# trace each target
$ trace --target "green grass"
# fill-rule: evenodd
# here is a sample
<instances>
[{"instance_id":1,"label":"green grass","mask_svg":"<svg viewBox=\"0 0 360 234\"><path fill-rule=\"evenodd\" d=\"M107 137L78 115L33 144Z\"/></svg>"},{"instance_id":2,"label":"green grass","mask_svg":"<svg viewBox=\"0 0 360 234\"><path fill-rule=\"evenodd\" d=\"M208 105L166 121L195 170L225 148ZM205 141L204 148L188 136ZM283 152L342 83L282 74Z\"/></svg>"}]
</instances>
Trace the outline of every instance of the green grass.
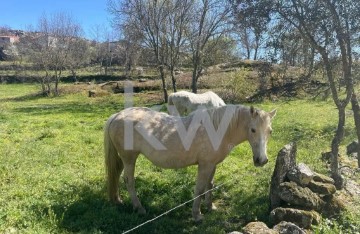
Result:
<instances>
[{"instance_id":1,"label":"green grass","mask_svg":"<svg viewBox=\"0 0 360 234\"><path fill-rule=\"evenodd\" d=\"M136 170L136 185L139 196L148 213L144 216L140 216L133 212L130 200L123 183L120 184L120 193L125 203L119 207L113 206L107 201L105 183L102 140L104 123L111 114L123 109L124 103L122 95L114 95L88 99L86 92L65 95L55 98L34 96L40 87L33 85L0 85L0 232L41 233L120 233L152 218L192 198L196 172L196 167L174 170L167 170L155 167L143 157L139 158ZM269 111L277 107L278 112L273 124L274 134L268 145L270 161L264 168L255 168L252 163L251 150L247 143L235 148L227 159L218 166L215 178L217 184L224 184L214 192L214 200L218 207L217 211L205 214L205 221L200 224L193 223L191 215L191 203L177 209L163 217L138 229L133 233L225 233L241 229L247 222L258 220L268 222L269 210L268 193L270 180L277 152L290 141L298 141L298 162L304 162L317 171L326 173L327 169L320 159L321 152L328 151L336 124L336 111L331 102L293 100L273 103L262 103L254 105ZM360 217L359 213L346 213L337 221L325 221L316 229L316 233L348 233L349 226L354 225L353 230L360 230ZM346 144L355 138L352 120L346 125ZM155 103L148 102L146 98L137 96L134 104L150 106Z\"/></svg>"}]
</instances>

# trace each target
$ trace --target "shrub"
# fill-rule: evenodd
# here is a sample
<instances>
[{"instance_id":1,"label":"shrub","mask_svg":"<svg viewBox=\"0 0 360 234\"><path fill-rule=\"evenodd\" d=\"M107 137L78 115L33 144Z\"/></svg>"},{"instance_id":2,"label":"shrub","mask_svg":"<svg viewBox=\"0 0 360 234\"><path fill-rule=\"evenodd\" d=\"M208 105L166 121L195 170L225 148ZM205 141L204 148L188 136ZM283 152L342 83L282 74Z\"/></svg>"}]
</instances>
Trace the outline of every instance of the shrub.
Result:
<instances>
[{"instance_id":1,"label":"shrub","mask_svg":"<svg viewBox=\"0 0 360 234\"><path fill-rule=\"evenodd\" d=\"M228 74L230 75L225 79L221 79L221 88L218 92L220 96L224 99L225 102L230 103L238 103L245 102L249 96L251 96L256 90L258 85L256 79L252 74L252 72L245 68L242 68Z\"/></svg>"}]
</instances>

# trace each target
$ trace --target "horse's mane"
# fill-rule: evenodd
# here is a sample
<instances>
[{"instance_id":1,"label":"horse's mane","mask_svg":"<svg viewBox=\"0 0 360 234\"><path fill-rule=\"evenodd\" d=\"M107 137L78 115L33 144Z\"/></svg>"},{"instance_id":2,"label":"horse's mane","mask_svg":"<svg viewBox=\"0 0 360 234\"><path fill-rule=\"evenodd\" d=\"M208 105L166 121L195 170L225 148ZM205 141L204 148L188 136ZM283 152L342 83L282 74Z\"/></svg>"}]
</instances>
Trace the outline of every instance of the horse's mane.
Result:
<instances>
[{"instance_id":1,"label":"horse's mane","mask_svg":"<svg viewBox=\"0 0 360 234\"><path fill-rule=\"evenodd\" d=\"M191 115L193 115L198 111L207 111L210 118L215 129L219 129L218 128L225 113L231 115L231 119L229 124L229 128L231 128L236 127L238 123L240 110L246 108L245 106L239 105L233 105L229 104L224 106L211 108L194 111Z\"/></svg>"}]
</instances>

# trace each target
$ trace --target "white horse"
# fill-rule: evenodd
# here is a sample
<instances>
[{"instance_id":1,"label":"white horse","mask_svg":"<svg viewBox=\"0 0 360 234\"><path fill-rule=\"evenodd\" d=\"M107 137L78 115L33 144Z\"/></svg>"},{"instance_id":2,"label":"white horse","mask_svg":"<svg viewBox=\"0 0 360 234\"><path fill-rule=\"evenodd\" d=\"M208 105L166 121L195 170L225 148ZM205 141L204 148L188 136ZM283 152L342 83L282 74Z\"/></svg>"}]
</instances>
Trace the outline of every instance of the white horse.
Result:
<instances>
[{"instance_id":1,"label":"white horse","mask_svg":"<svg viewBox=\"0 0 360 234\"><path fill-rule=\"evenodd\" d=\"M185 91L181 91L174 93L170 94L168 98L168 106L169 114L174 115L179 115L183 116L192 112L199 108L199 106L203 106L207 108L225 106L225 102L216 94L214 92L210 91L200 94L195 94L191 92Z\"/></svg>"},{"instance_id":2,"label":"white horse","mask_svg":"<svg viewBox=\"0 0 360 234\"><path fill-rule=\"evenodd\" d=\"M267 142L271 132L271 121L276 113L276 109L268 113L264 111L239 105L228 105L222 107L198 110L185 117L172 116L146 108L137 107L129 108L111 116L107 121L104 131L105 162L107 174L107 186L110 200L115 203L122 203L118 193L119 177L124 170L124 180L135 210L139 213L146 213L136 193L134 175L135 165L138 155L142 154L155 165L164 168L181 168L197 164L198 170L194 197L199 197L194 200L192 211L193 217L197 222L203 218L200 210L201 197L197 196L213 188L213 178L217 164L223 161L230 151L230 146L235 146L248 139L253 153L253 161L255 166L262 166L268 162L267 153ZM210 211L213 207L211 191L205 195L205 205Z\"/></svg>"}]
</instances>

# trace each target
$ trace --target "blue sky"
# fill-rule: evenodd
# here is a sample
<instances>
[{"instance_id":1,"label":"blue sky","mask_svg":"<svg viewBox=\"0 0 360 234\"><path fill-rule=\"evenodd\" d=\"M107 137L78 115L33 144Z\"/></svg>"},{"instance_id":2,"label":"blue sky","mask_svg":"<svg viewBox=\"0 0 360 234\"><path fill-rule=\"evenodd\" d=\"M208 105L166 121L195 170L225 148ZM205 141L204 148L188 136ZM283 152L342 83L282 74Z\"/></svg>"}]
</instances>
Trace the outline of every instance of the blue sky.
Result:
<instances>
[{"instance_id":1,"label":"blue sky","mask_svg":"<svg viewBox=\"0 0 360 234\"><path fill-rule=\"evenodd\" d=\"M107 11L107 0L7 0L9 1L2 0L0 4L1 13L0 14L0 26L8 26L14 29L27 30L29 25L36 27L38 20L43 14L50 15L54 13L63 12L70 14L75 20L81 24L87 37L91 37L91 30L95 25L99 25L110 28L110 22L111 16Z\"/></svg>"}]
</instances>

